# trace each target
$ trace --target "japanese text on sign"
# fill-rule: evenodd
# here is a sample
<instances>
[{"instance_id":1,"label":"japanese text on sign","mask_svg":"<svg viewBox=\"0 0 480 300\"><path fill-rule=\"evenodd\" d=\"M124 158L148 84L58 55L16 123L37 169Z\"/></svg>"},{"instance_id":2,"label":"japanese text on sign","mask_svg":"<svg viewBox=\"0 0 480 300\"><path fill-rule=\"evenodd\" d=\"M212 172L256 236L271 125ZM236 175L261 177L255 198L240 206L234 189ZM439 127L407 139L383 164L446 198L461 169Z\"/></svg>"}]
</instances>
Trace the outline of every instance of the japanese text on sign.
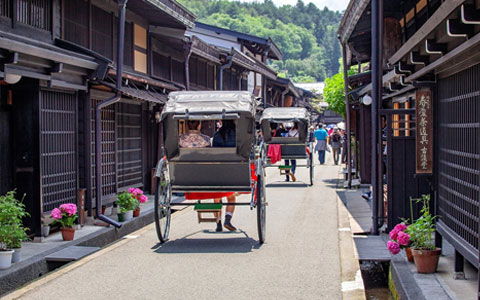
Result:
<instances>
[{"instance_id":1,"label":"japanese text on sign","mask_svg":"<svg viewBox=\"0 0 480 300\"><path fill-rule=\"evenodd\" d=\"M432 151L433 141L432 104L431 93L429 89L423 89L416 92L416 119L417 123L416 146L416 155L417 159L416 164L416 173L432 173Z\"/></svg>"}]
</instances>

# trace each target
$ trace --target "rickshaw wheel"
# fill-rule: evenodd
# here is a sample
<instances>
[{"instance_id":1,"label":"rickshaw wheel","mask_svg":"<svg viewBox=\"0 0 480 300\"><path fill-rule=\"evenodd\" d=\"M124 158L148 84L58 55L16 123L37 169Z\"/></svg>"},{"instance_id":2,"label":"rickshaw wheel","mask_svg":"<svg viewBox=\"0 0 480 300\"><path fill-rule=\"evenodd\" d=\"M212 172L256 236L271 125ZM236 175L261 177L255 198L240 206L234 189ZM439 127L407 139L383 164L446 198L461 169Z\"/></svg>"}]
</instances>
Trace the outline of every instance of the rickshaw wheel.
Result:
<instances>
[{"instance_id":1,"label":"rickshaw wheel","mask_svg":"<svg viewBox=\"0 0 480 300\"><path fill-rule=\"evenodd\" d=\"M309 154L310 162L309 161L310 165L309 171L310 173L310 186L313 186L314 182L314 161L312 153Z\"/></svg>"},{"instance_id":2,"label":"rickshaw wheel","mask_svg":"<svg viewBox=\"0 0 480 300\"><path fill-rule=\"evenodd\" d=\"M163 176L157 179L155 198L154 205L154 213L157 236L161 244L167 242L170 227L171 213L171 208L170 204L171 198L171 187L169 183L165 181Z\"/></svg>"},{"instance_id":3,"label":"rickshaw wheel","mask_svg":"<svg viewBox=\"0 0 480 300\"><path fill-rule=\"evenodd\" d=\"M266 226L266 192L264 180L263 171L262 171L260 176L257 177L257 186L256 193L257 201L256 205L257 211L257 222L259 242L263 244L265 240Z\"/></svg>"}]
</instances>

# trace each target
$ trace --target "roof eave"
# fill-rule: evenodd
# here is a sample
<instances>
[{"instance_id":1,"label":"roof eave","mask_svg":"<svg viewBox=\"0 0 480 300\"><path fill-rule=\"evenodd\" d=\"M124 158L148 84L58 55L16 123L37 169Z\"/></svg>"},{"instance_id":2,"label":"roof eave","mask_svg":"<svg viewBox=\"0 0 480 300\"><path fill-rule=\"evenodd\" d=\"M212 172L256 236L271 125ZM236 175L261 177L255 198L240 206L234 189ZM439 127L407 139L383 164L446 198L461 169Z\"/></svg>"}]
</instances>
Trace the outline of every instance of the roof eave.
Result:
<instances>
[{"instance_id":1,"label":"roof eave","mask_svg":"<svg viewBox=\"0 0 480 300\"><path fill-rule=\"evenodd\" d=\"M339 26L338 35L341 43L344 44L348 41L359 20L363 14L366 8L370 2L370 0L351 0L344 14Z\"/></svg>"}]
</instances>

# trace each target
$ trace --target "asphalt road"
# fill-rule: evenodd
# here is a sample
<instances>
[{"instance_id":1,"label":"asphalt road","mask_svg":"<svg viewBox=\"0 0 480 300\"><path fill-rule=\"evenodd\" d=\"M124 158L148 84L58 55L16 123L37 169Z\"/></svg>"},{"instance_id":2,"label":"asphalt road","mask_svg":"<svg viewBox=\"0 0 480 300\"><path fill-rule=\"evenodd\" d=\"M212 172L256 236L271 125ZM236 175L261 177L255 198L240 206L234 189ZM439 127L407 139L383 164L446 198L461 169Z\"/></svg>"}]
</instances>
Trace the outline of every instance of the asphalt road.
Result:
<instances>
[{"instance_id":1,"label":"asphalt road","mask_svg":"<svg viewBox=\"0 0 480 300\"><path fill-rule=\"evenodd\" d=\"M54 273L52 277L26 293L21 299L249 299L341 299L341 277L337 223L337 206L335 189L340 167L332 165L330 156L325 166L316 166L316 178L314 187L307 186L308 178L307 168L298 168L297 173L298 183L285 183L276 168L267 170L267 230L266 241L262 246L257 242L256 212L246 207L237 207L232 223L240 229L237 233L214 233L214 223L197 223L196 213L188 208L173 215L169 242L163 245L158 244L154 226L150 225L120 242L106 248L94 255ZM250 201L246 195L240 197L237 201Z\"/></svg>"}]
</instances>

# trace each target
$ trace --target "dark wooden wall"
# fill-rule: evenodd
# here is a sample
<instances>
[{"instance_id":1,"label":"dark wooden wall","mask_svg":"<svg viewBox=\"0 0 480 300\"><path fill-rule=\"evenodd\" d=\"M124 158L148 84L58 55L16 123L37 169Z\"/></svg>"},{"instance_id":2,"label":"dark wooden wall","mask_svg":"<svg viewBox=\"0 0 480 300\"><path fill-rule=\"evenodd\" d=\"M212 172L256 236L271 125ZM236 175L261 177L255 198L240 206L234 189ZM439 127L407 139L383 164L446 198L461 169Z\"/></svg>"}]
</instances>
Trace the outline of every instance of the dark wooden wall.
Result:
<instances>
[{"instance_id":1,"label":"dark wooden wall","mask_svg":"<svg viewBox=\"0 0 480 300\"><path fill-rule=\"evenodd\" d=\"M431 194L430 179L424 176L416 176L416 167L415 162L416 158L415 145L415 135L409 137L392 137L388 139L387 178L388 191L387 195L388 203L387 208L388 220L387 225L389 230L393 228L396 224L400 223L402 218L406 218L410 219L410 197L414 198L418 198L423 194ZM414 218L418 218L418 213L421 205L415 203L413 206Z\"/></svg>"},{"instance_id":2,"label":"dark wooden wall","mask_svg":"<svg viewBox=\"0 0 480 300\"><path fill-rule=\"evenodd\" d=\"M17 190L18 195L26 195L24 200L27 210L32 217L25 219L25 226L29 227L36 236L41 236L41 216L42 212L40 178L40 159L39 155L40 143L39 120L39 87L38 80L23 78L19 83L13 86L13 110L12 114L13 136L13 146L15 150L13 154L14 182L14 186Z\"/></svg>"},{"instance_id":3,"label":"dark wooden wall","mask_svg":"<svg viewBox=\"0 0 480 300\"><path fill-rule=\"evenodd\" d=\"M13 185L12 177L13 173L12 168L12 150L11 117L11 107L7 103L7 99L8 91L6 87L1 87L0 94L0 194L4 194L13 188L12 183Z\"/></svg>"},{"instance_id":4,"label":"dark wooden wall","mask_svg":"<svg viewBox=\"0 0 480 300\"><path fill-rule=\"evenodd\" d=\"M358 140L360 145L359 154L360 176L362 184L371 184L371 115L370 106L361 105L360 108L359 117Z\"/></svg>"}]
</instances>

